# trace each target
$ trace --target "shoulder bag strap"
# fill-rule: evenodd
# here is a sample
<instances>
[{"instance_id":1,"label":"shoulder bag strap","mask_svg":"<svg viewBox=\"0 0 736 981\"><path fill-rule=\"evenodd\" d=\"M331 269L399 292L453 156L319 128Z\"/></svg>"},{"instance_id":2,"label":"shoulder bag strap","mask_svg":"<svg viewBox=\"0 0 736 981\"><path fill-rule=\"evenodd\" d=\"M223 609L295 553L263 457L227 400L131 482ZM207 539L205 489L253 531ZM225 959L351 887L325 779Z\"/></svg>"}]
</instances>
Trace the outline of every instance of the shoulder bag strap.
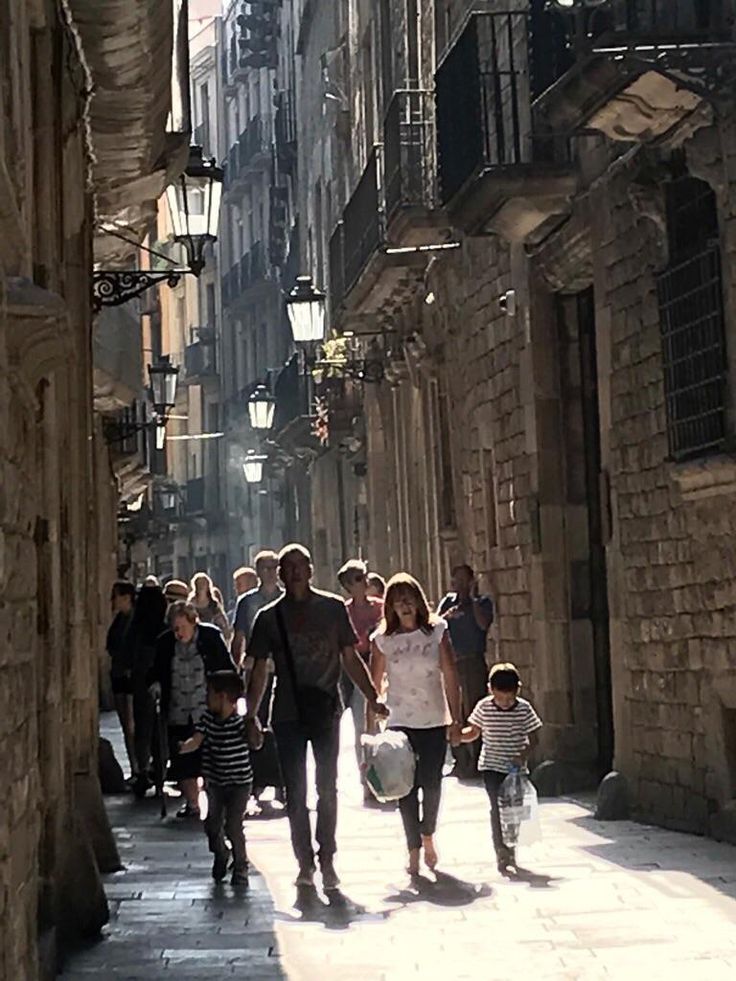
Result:
<instances>
[{"instance_id":1,"label":"shoulder bag strap","mask_svg":"<svg viewBox=\"0 0 736 981\"><path fill-rule=\"evenodd\" d=\"M300 714L299 702L297 694L298 688L295 667L282 610L280 602L275 605L275 615L284 654L285 661L289 675L293 698L297 712Z\"/></svg>"}]
</instances>

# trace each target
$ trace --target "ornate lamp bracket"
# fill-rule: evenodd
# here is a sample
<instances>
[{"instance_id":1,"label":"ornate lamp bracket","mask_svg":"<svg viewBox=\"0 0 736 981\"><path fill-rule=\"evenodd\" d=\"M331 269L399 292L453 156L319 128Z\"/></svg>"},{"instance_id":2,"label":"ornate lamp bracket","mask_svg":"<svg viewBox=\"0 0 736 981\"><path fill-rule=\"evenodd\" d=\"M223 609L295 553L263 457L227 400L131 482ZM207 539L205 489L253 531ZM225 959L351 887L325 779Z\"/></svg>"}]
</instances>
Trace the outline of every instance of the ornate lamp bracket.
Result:
<instances>
[{"instance_id":1,"label":"ornate lamp bracket","mask_svg":"<svg viewBox=\"0 0 736 981\"><path fill-rule=\"evenodd\" d=\"M187 270L174 269L163 271L139 270L101 270L93 273L93 306L96 313L103 307L120 305L140 295L148 289L160 283L165 283L170 287L177 286L182 276Z\"/></svg>"}]
</instances>

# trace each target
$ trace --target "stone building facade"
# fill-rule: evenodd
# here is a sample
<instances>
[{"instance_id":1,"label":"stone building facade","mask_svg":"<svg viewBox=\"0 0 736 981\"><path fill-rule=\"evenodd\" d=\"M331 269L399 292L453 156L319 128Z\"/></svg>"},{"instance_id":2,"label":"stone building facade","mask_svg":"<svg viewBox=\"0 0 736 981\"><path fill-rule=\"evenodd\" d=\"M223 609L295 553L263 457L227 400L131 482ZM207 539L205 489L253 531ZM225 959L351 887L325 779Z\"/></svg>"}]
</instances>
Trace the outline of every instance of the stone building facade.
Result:
<instances>
[{"instance_id":1,"label":"stone building facade","mask_svg":"<svg viewBox=\"0 0 736 981\"><path fill-rule=\"evenodd\" d=\"M330 445L313 466L312 543L326 577L355 547L346 532L346 510L358 515L358 543L373 567L386 574L407 568L439 599L454 561L469 561L497 604L488 655L515 661L546 723L539 757L557 761L561 787L591 783L614 767L626 776L635 813L674 828L732 836L736 783L733 628L732 461L733 151L732 79L733 4L674 2L668 9L622 0L562 12L548 4L444 3L304 5L294 44L301 58L301 117L311 136L298 158L303 255L306 269L328 286L331 328L363 362L380 361L382 380L359 383L360 409L345 411L350 385L330 404ZM318 476L337 454L348 461L341 492L348 505L336 508L337 480Z\"/></svg>"},{"instance_id":2,"label":"stone building facade","mask_svg":"<svg viewBox=\"0 0 736 981\"><path fill-rule=\"evenodd\" d=\"M97 777L98 654L104 644L109 583L115 576L117 486L100 416L94 414L95 397L104 400L107 381L93 373L92 257L112 263L118 255L95 235L95 216L108 221L125 216L132 229L155 200L180 152L185 162L188 133L166 140L166 117L171 108L172 58L163 58L144 83L145 96L121 74L151 62L141 40L154 37L171 55L175 36L174 5L138 4L135 10L120 8L112 21L100 22L98 5L81 0L68 1L0 2L0 413L3 423L0 440L0 731L3 741L6 802L0 822L0 977L30 979L55 975L62 946L72 938L97 932L108 917L99 873L118 862L104 816ZM110 140L110 104L136 106L132 144L141 151L135 159L124 156ZM115 140L132 135L116 116Z\"/></svg>"}]
</instances>

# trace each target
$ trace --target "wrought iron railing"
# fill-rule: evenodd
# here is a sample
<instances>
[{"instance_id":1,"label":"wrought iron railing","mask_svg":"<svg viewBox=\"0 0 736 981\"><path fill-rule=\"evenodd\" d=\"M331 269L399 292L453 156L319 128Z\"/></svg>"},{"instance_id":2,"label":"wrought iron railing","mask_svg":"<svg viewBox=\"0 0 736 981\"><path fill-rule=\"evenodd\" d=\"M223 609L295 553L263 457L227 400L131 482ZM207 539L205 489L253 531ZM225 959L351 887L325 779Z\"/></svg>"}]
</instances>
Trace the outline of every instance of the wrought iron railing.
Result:
<instances>
[{"instance_id":1,"label":"wrought iron railing","mask_svg":"<svg viewBox=\"0 0 736 981\"><path fill-rule=\"evenodd\" d=\"M613 0L609 9L614 31L638 33L651 36L676 38L685 35L701 34L714 40L713 32L728 32L727 5L720 0L651 0Z\"/></svg>"},{"instance_id":2,"label":"wrought iron railing","mask_svg":"<svg viewBox=\"0 0 736 981\"><path fill-rule=\"evenodd\" d=\"M225 275L223 278L223 304L228 305L235 300L240 290L240 263L235 263Z\"/></svg>"},{"instance_id":3,"label":"wrought iron railing","mask_svg":"<svg viewBox=\"0 0 736 981\"><path fill-rule=\"evenodd\" d=\"M344 223L341 219L337 225L329 241L328 252L329 276L329 294L331 314L334 317L345 295L344 252Z\"/></svg>"},{"instance_id":4,"label":"wrought iron railing","mask_svg":"<svg viewBox=\"0 0 736 981\"><path fill-rule=\"evenodd\" d=\"M354 284L371 256L383 243L385 235L385 214L381 197L383 146L377 143L373 148L362 176L343 213L344 239L344 290L348 292Z\"/></svg>"},{"instance_id":5,"label":"wrought iron railing","mask_svg":"<svg viewBox=\"0 0 736 981\"><path fill-rule=\"evenodd\" d=\"M549 135L534 133L532 126L531 104L535 96L565 69L571 59L565 33L559 30L558 20L548 21L544 10L539 10L530 18L526 12L474 13L436 72L438 163L441 201L447 203L475 173L490 168L553 161L559 148Z\"/></svg>"},{"instance_id":6,"label":"wrought iron railing","mask_svg":"<svg viewBox=\"0 0 736 981\"><path fill-rule=\"evenodd\" d=\"M195 514L204 511L205 507L205 481L204 477L187 480L186 487L186 511L190 514Z\"/></svg>"},{"instance_id":7,"label":"wrought iron railing","mask_svg":"<svg viewBox=\"0 0 736 981\"><path fill-rule=\"evenodd\" d=\"M184 353L185 374L187 378L195 378L217 374L216 351L216 346L200 340L186 346Z\"/></svg>"},{"instance_id":8,"label":"wrought iron railing","mask_svg":"<svg viewBox=\"0 0 736 981\"><path fill-rule=\"evenodd\" d=\"M720 255L720 246L716 243L689 257L672 265L657 278L670 455L678 460L714 452L722 447L726 433L726 389L727 369Z\"/></svg>"},{"instance_id":9,"label":"wrought iron railing","mask_svg":"<svg viewBox=\"0 0 736 981\"><path fill-rule=\"evenodd\" d=\"M276 151L279 164L284 171L290 172L296 161L296 154L297 132L294 93L290 90L283 90L278 93L274 124Z\"/></svg>"},{"instance_id":10,"label":"wrought iron railing","mask_svg":"<svg viewBox=\"0 0 736 981\"><path fill-rule=\"evenodd\" d=\"M405 89L394 92L384 122L384 144L385 209L388 222L401 207L423 206L431 209L436 204L435 183L435 149L436 143L434 101L433 94L425 90L414 90Z\"/></svg>"}]
</instances>

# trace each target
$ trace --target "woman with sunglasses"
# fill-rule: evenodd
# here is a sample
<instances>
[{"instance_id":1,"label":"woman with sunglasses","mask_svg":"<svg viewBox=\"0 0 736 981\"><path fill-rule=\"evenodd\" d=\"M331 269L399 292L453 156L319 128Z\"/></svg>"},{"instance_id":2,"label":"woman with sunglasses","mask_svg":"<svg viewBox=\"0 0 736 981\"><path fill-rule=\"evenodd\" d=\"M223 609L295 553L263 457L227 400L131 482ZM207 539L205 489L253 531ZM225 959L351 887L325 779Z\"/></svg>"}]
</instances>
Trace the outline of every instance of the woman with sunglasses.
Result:
<instances>
[{"instance_id":1,"label":"woman with sunglasses","mask_svg":"<svg viewBox=\"0 0 736 981\"><path fill-rule=\"evenodd\" d=\"M370 637L379 625L383 615L383 600L368 596L367 567L363 561L355 559L346 562L338 572L338 581L349 597L346 603L348 614L358 639L356 650L367 664L370 656ZM341 683L341 692L345 708L349 708L352 714L355 734L355 750L363 793L364 804L370 806L376 802L365 781L364 770L364 757L361 737L365 732L365 700L361 692L343 672Z\"/></svg>"}]
</instances>

